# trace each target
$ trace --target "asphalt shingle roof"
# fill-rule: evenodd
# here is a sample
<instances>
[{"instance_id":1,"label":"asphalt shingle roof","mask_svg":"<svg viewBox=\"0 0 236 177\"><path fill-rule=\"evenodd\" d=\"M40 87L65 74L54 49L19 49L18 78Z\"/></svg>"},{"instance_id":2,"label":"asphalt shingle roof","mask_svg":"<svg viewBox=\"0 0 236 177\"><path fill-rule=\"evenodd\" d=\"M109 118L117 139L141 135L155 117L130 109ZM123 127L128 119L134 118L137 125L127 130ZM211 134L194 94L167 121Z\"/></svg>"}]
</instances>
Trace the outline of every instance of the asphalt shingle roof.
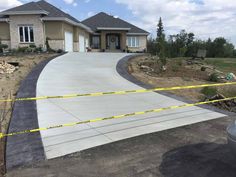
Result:
<instances>
[{"instance_id":1,"label":"asphalt shingle roof","mask_svg":"<svg viewBox=\"0 0 236 177\"><path fill-rule=\"evenodd\" d=\"M85 25L89 27L95 32L97 31L97 27L110 28L130 28L132 29L128 32L131 33L148 33L148 32L140 28L125 21L119 18L116 18L103 12L100 13L87 19L81 22Z\"/></svg>"},{"instance_id":2,"label":"asphalt shingle roof","mask_svg":"<svg viewBox=\"0 0 236 177\"><path fill-rule=\"evenodd\" d=\"M2 12L20 11L35 11L44 10L42 9L38 6L36 2L30 2L25 4L24 4L20 6L15 7L4 11Z\"/></svg>"},{"instance_id":3,"label":"asphalt shingle roof","mask_svg":"<svg viewBox=\"0 0 236 177\"><path fill-rule=\"evenodd\" d=\"M48 12L49 14L45 17L62 17L67 18L75 22L80 23L77 19L66 13L49 3L44 0L41 0L37 2L30 2L26 4L24 4L20 6L9 9L5 11L3 11L3 13L6 12L17 11L15 12L28 11L38 11L42 10Z\"/></svg>"}]
</instances>

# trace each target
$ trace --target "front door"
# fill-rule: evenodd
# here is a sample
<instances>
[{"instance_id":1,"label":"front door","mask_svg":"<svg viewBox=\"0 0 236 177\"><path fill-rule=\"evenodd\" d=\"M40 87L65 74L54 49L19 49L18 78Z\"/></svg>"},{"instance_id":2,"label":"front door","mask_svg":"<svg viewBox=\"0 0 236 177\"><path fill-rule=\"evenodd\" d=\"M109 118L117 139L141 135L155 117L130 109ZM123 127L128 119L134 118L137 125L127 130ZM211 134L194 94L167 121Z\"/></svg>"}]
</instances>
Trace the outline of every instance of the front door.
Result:
<instances>
[{"instance_id":1,"label":"front door","mask_svg":"<svg viewBox=\"0 0 236 177\"><path fill-rule=\"evenodd\" d=\"M110 45L110 50L115 50L116 48L117 40L117 36L113 35L111 35L110 38L110 42L109 47Z\"/></svg>"}]
</instances>

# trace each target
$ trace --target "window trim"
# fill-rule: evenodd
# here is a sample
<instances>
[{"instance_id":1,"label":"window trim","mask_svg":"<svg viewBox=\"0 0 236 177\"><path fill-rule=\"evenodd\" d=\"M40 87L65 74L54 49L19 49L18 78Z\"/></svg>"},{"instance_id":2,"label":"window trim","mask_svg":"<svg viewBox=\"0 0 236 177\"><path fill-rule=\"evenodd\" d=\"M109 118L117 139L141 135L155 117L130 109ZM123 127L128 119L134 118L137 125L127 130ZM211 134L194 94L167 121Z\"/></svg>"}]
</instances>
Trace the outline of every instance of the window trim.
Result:
<instances>
[{"instance_id":1,"label":"window trim","mask_svg":"<svg viewBox=\"0 0 236 177\"><path fill-rule=\"evenodd\" d=\"M139 48L140 47L140 43L139 38L138 36L127 36L127 40L126 44L128 47L135 48ZM129 45L129 38L131 43L130 44L132 45ZM133 43L133 39L134 41L134 46Z\"/></svg>"},{"instance_id":2,"label":"window trim","mask_svg":"<svg viewBox=\"0 0 236 177\"><path fill-rule=\"evenodd\" d=\"M19 43L22 44L31 44L35 43L34 32L34 30L33 25L18 25L18 29ZM28 29L28 40L30 41L26 42L25 33L25 27L29 28ZM20 28L22 28L23 36L23 41L21 41L20 32ZM31 40L30 27L31 28L33 29L33 38L32 36L33 40L32 42Z\"/></svg>"}]
</instances>

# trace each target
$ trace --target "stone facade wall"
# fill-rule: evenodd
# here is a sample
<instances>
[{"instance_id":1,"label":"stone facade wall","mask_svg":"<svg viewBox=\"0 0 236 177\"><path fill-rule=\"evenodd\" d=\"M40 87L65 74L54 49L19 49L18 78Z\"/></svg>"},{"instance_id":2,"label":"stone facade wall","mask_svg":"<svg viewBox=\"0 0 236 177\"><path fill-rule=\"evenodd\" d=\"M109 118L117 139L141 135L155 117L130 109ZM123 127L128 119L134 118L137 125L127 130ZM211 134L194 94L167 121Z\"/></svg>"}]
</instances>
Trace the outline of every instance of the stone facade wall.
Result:
<instances>
[{"instance_id":1,"label":"stone facade wall","mask_svg":"<svg viewBox=\"0 0 236 177\"><path fill-rule=\"evenodd\" d=\"M10 30L11 44L11 48L17 48L22 46L29 45L29 43L20 43L20 40L19 31L18 27L22 25L31 25L33 26L34 34L34 44L37 46L41 46L45 47L45 41L44 28L43 24L40 19L40 16L38 15L18 15L16 16L10 16Z\"/></svg>"},{"instance_id":2,"label":"stone facade wall","mask_svg":"<svg viewBox=\"0 0 236 177\"><path fill-rule=\"evenodd\" d=\"M64 40L49 40L49 44L52 49L55 50L59 50L60 49L65 50Z\"/></svg>"}]
</instances>

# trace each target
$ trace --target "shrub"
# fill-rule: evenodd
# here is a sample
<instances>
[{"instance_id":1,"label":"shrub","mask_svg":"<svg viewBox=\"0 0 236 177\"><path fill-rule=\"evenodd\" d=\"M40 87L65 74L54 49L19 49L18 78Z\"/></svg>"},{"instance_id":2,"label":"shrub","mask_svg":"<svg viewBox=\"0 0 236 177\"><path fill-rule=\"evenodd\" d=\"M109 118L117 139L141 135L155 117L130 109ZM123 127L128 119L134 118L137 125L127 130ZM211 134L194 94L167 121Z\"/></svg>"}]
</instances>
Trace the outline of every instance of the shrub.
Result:
<instances>
[{"instance_id":1,"label":"shrub","mask_svg":"<svg viewBox=\"0 0 236 177\"><path fill-rule=\"evenodd\" d=\"M42 52L43 51L42 47L36 47L35 50L35 52Z\"/></svg>"},{"instance_id":2,"label":"shrub","mask_svg":"<svg viewBox=\"0 0 236 177\"><path fill-rule=\"evenodd\" d=\"M180 70L180 66L178 65L173 65L172 68L173 73L174 72L178 72Z\"/></svg>"},{"instance_id":3,"label":"shrub","mask_svg":"<svg viewBox=\"0 0 236 177\"><path fill-rule=\"evenodd\" d=\"M205 95L207 97L211 97L217 94L218 93L217 88L213 87L204 87L201 91L201 93Z\"/></svg>"},{"instance_id":4,"label":"shrub","mask_svg":"<svg viewBox=\"0 0 236 177\"><path fill-rule=\"evenodd\" d=\"M28 47L18 47L17 52L22 53L26 53L28 51Z\"/></svg>"},{"instance_id":5,"label":"shrub","mask_svg":"<svg viewBox=\"0 0 236 177\"><path fill-rule=\"evenodd\" d=\"M206 71L206 67L202 66L201 69L201 71Z\"/></svg>"},{"instance_id":6,"label":"shrub","mask_svg":"<svg viewBox=\"0 0 236 177\"><path fill-rule=\"evenodd\" d=\"M55 52L59 53L63 53L63 50L61 49L59 49Z\"/></svg>"},{"instance_id":7,"label":"shrub","mask_svg":"<svg viewBox=\"0 0 236 177\"><path fill-rule=\"evenodd\" d=\"M214 82L219 82L219 75L216 73L212 73L209 77L209 81Z\"/></svg>"},{"instance_id":8,"label":"shrub","mask_svg":"<svg viewBox=\"0 0 236 177\"><path fill-rule=\"evenodd\" d=\"M29 47L33 49L37 48L36 47L36 45L34 44L30 44Z\"/></svg>"},{"instance_id":9,"label":"shrub","mask_svg":"<svg viewBox=\"0 0 236 177\"><path fill-rule=\"evenodd\" d=\"M1 44L0 42L0 53L3 53L3 50L8 48L8 45L6 44Z\"/></svg>"},{"instance_id":10,"label":"shrub","mask_svg":"<svg viewBox=\"0 0 236 177\"><path fill-rule=\"evenodd\" d=\"M179 60L175 63L179 66L182 66L183 65L182 60Z\"/></svg>"}]
</instances>

